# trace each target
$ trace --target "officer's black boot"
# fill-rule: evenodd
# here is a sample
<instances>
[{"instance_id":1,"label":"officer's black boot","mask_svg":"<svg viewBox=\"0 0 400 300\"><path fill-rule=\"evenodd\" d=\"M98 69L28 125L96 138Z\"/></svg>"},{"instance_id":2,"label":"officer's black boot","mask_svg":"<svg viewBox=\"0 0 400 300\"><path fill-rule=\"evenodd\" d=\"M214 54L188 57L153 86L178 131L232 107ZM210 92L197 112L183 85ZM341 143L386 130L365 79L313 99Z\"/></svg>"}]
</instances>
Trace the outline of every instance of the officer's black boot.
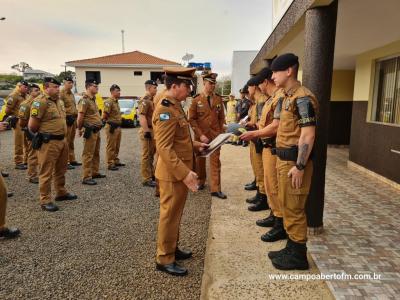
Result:
<instances>
[{"instance_id":1,"label":"officer's black boot","mask_svg":"<svg viewBox=\"0 0 400 300\"><path fill-rule=\"evenodd\" d=\"M248 198L247 197L246 202L250 204L254 204L258 202L259 200L259 190L257 186L256 190L257 188L257 192L256 195L250 198Z\"/></svg>"},{"instance_id":2,"label":"officer's black boot","mask_svg":"<svg viewBox=\"0 0 400 300\"><path fill-rule=\"evenodd\" d=\"M290 247L290 239L288 239L288 240L285 247L279 250L275 251L270 251L268 252L268 256L271 260L277 258L277 257L282 255L288 252Z\"/></svg>"},{"instance_id":3,"label":"officer's black boot","mask_svg":"<svg viewBox=\"0 0 400 300\"><path fill-rule=\"evenodd\" d=\"M256 184L256 180L254 178L254 181L245 185L244 189L249 191L254 190L258 189L257 188Z\"/></svg>"},{"instance_id":4,"label":"officer's black boot","mask_svg":"<svg viewBox=\"0 0 400 300\"><path fill-rule=\"evenodd\" d=\"M275 268L282 270L305 270L309 269L309 266L307 258L307 248L305 243L298 243L293 241L289 239L288 242L288 250L283 253L272 259L272 263Z\"/></svg>"},{"instance_id":5,"label":"officer's black boot","mask_svg":"<svg viewBox=\"0 0 400 300\"><path fill-rule=\"evenodd\" d=\"M249 206L248 209L250 211L260 211L269 209L268 202L267 203L267 198L266 194L258 193L258 201L255 203Z\"/></svg>"},{"instance_id":6,"label":"officer's black boot","mask_svg":"<svg viewBox=\"0 0 400 300\"><path fill-rule=\"evenodd\" d=\"M272 229L266 233L261 236L261 240L265 242L273 242L287 238L287 235L283 225L283 218L281 218L275 217L275 223Z\"/></svg>"},{"instance_id":7,"label":"officer's black boot","mask_svg":"<svg viewBox=\"0 0 400 300\"><path fill-rule=\"evenodd\" d=\"M271 209L270 214L267 218L261 219L256 221L256 225L260 226L261 227L273 227L275 223L275 215L274 217L273 213Z\"/></svg>"}]
</instances>

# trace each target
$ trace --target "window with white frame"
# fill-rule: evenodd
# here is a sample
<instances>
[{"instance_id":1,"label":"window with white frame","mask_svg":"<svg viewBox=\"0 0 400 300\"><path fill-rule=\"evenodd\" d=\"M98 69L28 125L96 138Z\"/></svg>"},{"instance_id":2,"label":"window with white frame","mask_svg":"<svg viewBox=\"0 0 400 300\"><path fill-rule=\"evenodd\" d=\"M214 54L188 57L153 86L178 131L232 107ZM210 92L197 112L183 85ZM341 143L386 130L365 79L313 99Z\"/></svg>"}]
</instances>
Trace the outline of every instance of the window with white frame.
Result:
<instances>
[{"instance_id":1,"label":"window with white frame","mask_svg":"<svg viewBox=\"0 0 400 300\"><path fill-rule=\"evenodd\" d=\"M400 55L395 57L386 58L376 62L375 71L375 82L373 96L372 120L378 122L400 125Z\"/></svg>"}]
</instances>

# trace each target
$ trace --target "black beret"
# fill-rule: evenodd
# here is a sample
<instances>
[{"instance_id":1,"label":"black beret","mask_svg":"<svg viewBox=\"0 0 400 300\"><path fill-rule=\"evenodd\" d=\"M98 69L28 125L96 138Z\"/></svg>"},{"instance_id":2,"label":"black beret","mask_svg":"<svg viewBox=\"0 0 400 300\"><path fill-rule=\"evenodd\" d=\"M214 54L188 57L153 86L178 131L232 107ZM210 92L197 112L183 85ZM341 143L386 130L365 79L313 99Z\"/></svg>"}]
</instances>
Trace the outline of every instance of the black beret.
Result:
<instances>
[{"instance_id":1,"label":"black beret","mask_svg":"<svg viewBox=\"0 0 400 300\"><path fill-rule=\"evenodd\" d=\"M261 84L264 80L271 80L272 76L273 73L271 69L267 67L264 67L257 75L257 76Z\"/></svg>"},{"instance_id":2,"label":"black beret","mask_svg":"<svg viewBox=\"0 0 400 300\"><path fill-rule=\"evenodd\" d=\"M247 84L242 88L241 92L244 94L248 94L248 85Z\"/></svg>"},{"instance_id":3,"label":"black beret","mask_svg":"<svg viewBox=\"0 0 400 300\"><path fill-rule=\"evenodd\" d=\"M112 91L118 89L120 90L120 88L117 84L113 84L112 86L111 84L110 91Z\"/></svg>"},{"instance_id":4,"label":"black beret","mask_svg":"<svg viewBox=\"0 0 400 300\"><path fill-rule=\"evenodd\" d=\"M22 85L29 87L29 83L27 81L23 80L22 79L19 83Z\"/></svg>"},{"instance_id":5,"label":"black beret","mask_svg":"<svg viewBox=\"0 0 400 300\"><path fill-rule=\"evenodd\" d=\"M29 87L32 88L38 88L39 90L39 86L37 84L33 83L31 83Z\"/></svg>"},{"instance_id":6,"label":"black beret","mask_svg":"<svg viewBox=\"0 0 400 300\"><path fill-rule=\"evenodd\" d=\"M71 76L67 76L67 78L66 76L64 80L67 81L73 82L73 78Z\"/></svg>"},{"instance_id":7,"label":"black beret","mask_svg":"<svg viewBox=\"0 0 400 300\"><path fill-rule=\"evenodd\" d=\"M147 80L145 83L145 85L151 85L158 86L157 82L153 80Z\"/></svg>"},{"instance_id":8,"label":"black beret","mask_svg":"<svg viewBox=\"0 0 400 300\"><path fill-rule=\"evenodd\" d=\"M283 71L288 69L288 68L293 66L299 63L298 58L297 56L291 53L285 53L287 54L283 54L274 59L271 65L272 72L273 71Z\"/></svg>"},{"instance_id":9,"label":"black beret","mask_svg":"<svg viewBox=\"0 0 400 300\"><path fill-rule=\"evenodd\" d=\"M257 86L260 82L259 78L256 76L251 77L249 80L248 80L246 85L249 86Z\"/></svg>"},{"instance_id":10,"label":"black beret","mask_svg":"<svg viewBox=\"0 0 400 300\"><path fill-rule=\"evenodd\" d=\"M87 79L85 82L85 84L93 84L97 85L99 83L94 79Z\"/></svg>"},{"instance_id":11,"label":"black beret","mask_svg":"<svg viewBox=\"0 0 400 300\"><path fill-rule=\"evenodd\" d=\"M45 77L44 80L45 83L52 83L57 85L61 85L61 83L59 81L52 77Z\"/></svg>"}]
</instances>

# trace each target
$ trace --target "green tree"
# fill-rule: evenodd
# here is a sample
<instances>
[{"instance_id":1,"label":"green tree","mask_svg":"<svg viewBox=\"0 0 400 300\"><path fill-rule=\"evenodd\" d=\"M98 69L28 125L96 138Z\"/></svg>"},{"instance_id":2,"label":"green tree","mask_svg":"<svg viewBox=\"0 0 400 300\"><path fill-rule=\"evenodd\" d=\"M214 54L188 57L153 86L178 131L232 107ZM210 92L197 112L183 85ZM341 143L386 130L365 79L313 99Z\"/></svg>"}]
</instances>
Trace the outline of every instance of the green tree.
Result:
<instances>
[{"instance_id":1,"label":"green tree","mask_svg":"<svg viewBox=\"0 0 400 300\"><path fill-rule=\"evenodd\" d=\"M55 76L56 79L61 82L64 80L66 79L64 78L70 77L74 78L75 76L75 72L68 70L68 71L64 72L66 71L61 72L59 75Z\"/></svg>"}]
</instances>

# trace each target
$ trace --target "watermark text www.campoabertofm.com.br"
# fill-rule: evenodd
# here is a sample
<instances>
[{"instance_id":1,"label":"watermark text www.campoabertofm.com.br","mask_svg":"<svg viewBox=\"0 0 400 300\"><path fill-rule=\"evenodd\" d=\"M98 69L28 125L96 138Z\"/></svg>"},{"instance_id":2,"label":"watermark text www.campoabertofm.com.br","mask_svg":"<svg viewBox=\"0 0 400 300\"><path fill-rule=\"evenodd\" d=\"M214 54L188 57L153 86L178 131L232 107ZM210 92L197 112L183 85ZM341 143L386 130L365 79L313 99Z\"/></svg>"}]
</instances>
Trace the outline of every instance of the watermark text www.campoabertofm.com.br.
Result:
<instances>
[{"instance_id":1,"label":"watermark text www.campoabertofm.com.br","mask_svg":"<svg viewBox=\"0 0 400 300\"><path fill-rule=\"evenodd\" d=\"M377 280L381 280L383 274L375 273L366 273L348 274L343 272L341 273L330 273L308 274L268 274L269 280L298 280L311 281L315 280L338 281L342 280L347 281L360 280L364 281Z\"/></svg>"}]
</instances>

